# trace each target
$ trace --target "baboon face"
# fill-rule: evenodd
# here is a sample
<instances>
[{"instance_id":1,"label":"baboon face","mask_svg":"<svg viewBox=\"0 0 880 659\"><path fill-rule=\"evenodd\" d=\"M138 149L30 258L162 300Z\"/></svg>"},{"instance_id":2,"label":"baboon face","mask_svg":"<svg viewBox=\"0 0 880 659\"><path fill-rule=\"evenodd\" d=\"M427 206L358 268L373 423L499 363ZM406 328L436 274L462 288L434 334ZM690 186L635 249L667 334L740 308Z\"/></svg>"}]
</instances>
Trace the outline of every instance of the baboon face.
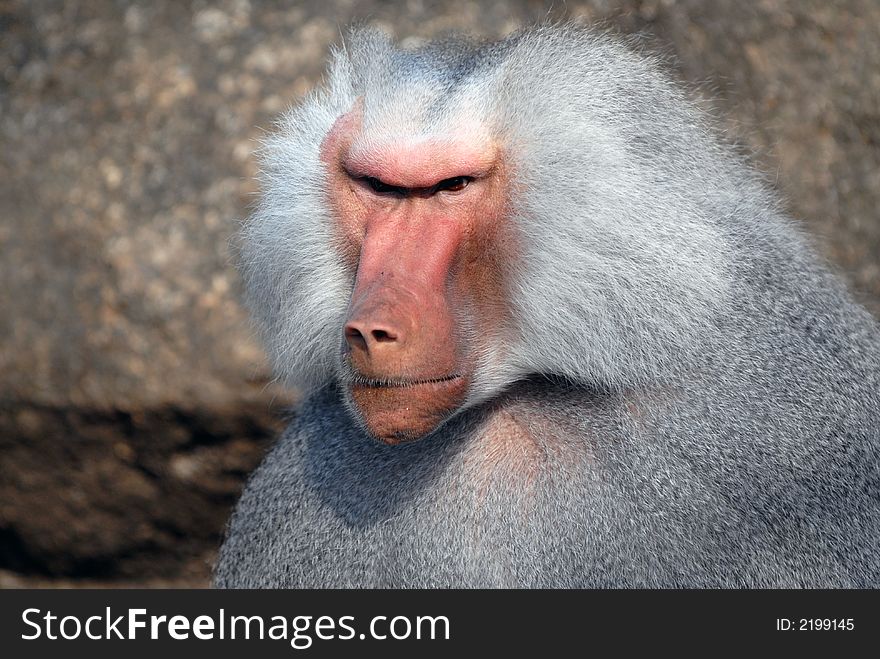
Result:
<instances>
[{"instance_id":1,"label":"baboon face","mask_svg":"<svg viewBox=\"0 0 880 659\"><path fill-rule=\"evenodd\" d=\"M687 362L710 337L730 297L728 245L718 231L710 178L718 166L693 157L697 117L657 92L653 69L607 40L581 34L591 56L571 58L541 33L525 33L495 45L449 43L412 50L400 49L379 33L361 32L333 56L326 86L282 118L279 131L265 140L261 154L263 197L243 232L242 263L249 305L260 325L278 376L305 395L333 383L343 392L347 408L370 435L390 444L426 436L456 412L491 400L514 382L538 374L606 390L620 390L665 380L688 367ZM651 121L659 116L682 126L655 139Z\"/></svg>"},{"instance_id":2,"label":"baboon face","mask_svg":"<svg viewBox=\"0 0 880 659\"><path fill-rule=\"evenodd\" d=\"M343 380L350 408L373 437L390 444L422 438L455 412L467 400L479 356L490 348L484 344L505 313L502 259L510 258L512 239L509 227L505 225L508 179L499 144L474 129L459 134L386 134L378 140L363 131L363 105L359 102L337 121L321 145L321 158L328 172L327 200L332 210L341 258L356 276L343 326L339 328Z\"/></svg>"}]
</instances>

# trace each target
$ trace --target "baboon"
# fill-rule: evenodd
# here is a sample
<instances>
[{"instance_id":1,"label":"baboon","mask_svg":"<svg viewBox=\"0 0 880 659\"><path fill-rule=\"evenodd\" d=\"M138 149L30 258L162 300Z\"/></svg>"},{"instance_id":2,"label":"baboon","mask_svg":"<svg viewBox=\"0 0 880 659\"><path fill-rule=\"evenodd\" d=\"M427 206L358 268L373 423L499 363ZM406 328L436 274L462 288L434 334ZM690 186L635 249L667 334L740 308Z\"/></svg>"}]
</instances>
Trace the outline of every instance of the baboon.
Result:
<instances>
[{"instance_id":1,"label":"baboon","mask_svg":"<svg viewBox=\"0 0 880 659\"><path fill-rule=\"evenodd\" d=\"M278 375L305 394L292 424L252 476L234 513L214 572L219 587L879 587L880 579L880 329L823 263L781 208L776 196L655 60L604 34L571 25L541 25L492 43L453 38L405 49L368 27L355 30L333 54L325 85L287 115L262 149L262 198L240 241L249 305L260 324Z\"/></svg>"}]
</instances>

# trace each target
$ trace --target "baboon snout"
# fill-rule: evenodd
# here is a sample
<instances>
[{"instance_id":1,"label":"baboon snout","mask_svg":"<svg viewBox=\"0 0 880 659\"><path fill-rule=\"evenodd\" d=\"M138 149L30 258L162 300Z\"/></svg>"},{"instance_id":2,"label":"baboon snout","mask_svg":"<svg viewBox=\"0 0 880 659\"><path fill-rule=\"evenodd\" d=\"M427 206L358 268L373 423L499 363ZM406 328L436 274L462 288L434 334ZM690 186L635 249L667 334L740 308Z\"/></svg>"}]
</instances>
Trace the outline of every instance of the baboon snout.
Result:
<instances>
[{"instance_id":1,"label":"baboon snout","mask_svg":"<svg viewBox=\"0 0 880 659\"><path fill-rule=\"evenodd\" d=\"M380 286L368 286L360 290L356 289L343 330L346 358L355 377L349 388L349 394L357 409L364 426L374 437L385 443L392 444L418 439L432 431L460 405L466 396L469 380L457 357L451 314L426 291L402 292Z\"/></svg>"}]
</instances>

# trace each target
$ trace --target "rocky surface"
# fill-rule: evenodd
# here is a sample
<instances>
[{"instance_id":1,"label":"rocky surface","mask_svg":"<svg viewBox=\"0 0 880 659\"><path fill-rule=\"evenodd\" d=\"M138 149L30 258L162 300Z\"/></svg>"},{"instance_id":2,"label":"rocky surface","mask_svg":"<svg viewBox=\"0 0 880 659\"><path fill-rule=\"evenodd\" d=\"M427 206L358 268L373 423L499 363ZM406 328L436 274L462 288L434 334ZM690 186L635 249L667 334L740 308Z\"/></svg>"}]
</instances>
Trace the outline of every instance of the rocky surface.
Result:
<instances>
[{"instance_id":1,"label":"rocky surface","mask_svg":"<svg viewBox=\"0 0 880 659\"><path fill-rule=\"evenodd\" d=\"M667 56L670 69L712 100L723 127L750 153L870 307L880 312L880 7L876 0L647 1L603 2L402 2L328 0L284 3L254 1L139 3L104 0L76 3L0 0L0 585L103 583L204 585L229 506L281 424L280 416L296 396L274 385L240 303L232 238L255 193L253 147L279 111L305 94L320 75L327 47L352 20L372 21L404 37L424 37L455 30L498 37L523 23L550 17L602 23L616 32L644 35L645 46Z\"/></svg>"}]
</instances>

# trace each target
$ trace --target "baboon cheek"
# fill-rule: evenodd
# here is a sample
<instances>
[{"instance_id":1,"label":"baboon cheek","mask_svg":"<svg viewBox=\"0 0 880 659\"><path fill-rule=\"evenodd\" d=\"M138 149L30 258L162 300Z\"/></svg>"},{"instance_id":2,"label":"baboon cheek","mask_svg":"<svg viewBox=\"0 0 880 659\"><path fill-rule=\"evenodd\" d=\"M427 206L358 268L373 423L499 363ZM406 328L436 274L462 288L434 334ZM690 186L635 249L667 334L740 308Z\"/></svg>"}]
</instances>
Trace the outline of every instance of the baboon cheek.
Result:
<instances>
[{"instance_id":1,"label":"baboon cheek","mask_svg":"<svg viewBox=\"0 0 880 659\"><path fill-rule=\"evenodd\" d=\"M393 445L419 439L429 434L453 414L465 402L469 382L466 377L462 376L440 382L384 387L355 385L351 387L351 398L368 432L382 443Z\"/></svg>"}]
</instances>

